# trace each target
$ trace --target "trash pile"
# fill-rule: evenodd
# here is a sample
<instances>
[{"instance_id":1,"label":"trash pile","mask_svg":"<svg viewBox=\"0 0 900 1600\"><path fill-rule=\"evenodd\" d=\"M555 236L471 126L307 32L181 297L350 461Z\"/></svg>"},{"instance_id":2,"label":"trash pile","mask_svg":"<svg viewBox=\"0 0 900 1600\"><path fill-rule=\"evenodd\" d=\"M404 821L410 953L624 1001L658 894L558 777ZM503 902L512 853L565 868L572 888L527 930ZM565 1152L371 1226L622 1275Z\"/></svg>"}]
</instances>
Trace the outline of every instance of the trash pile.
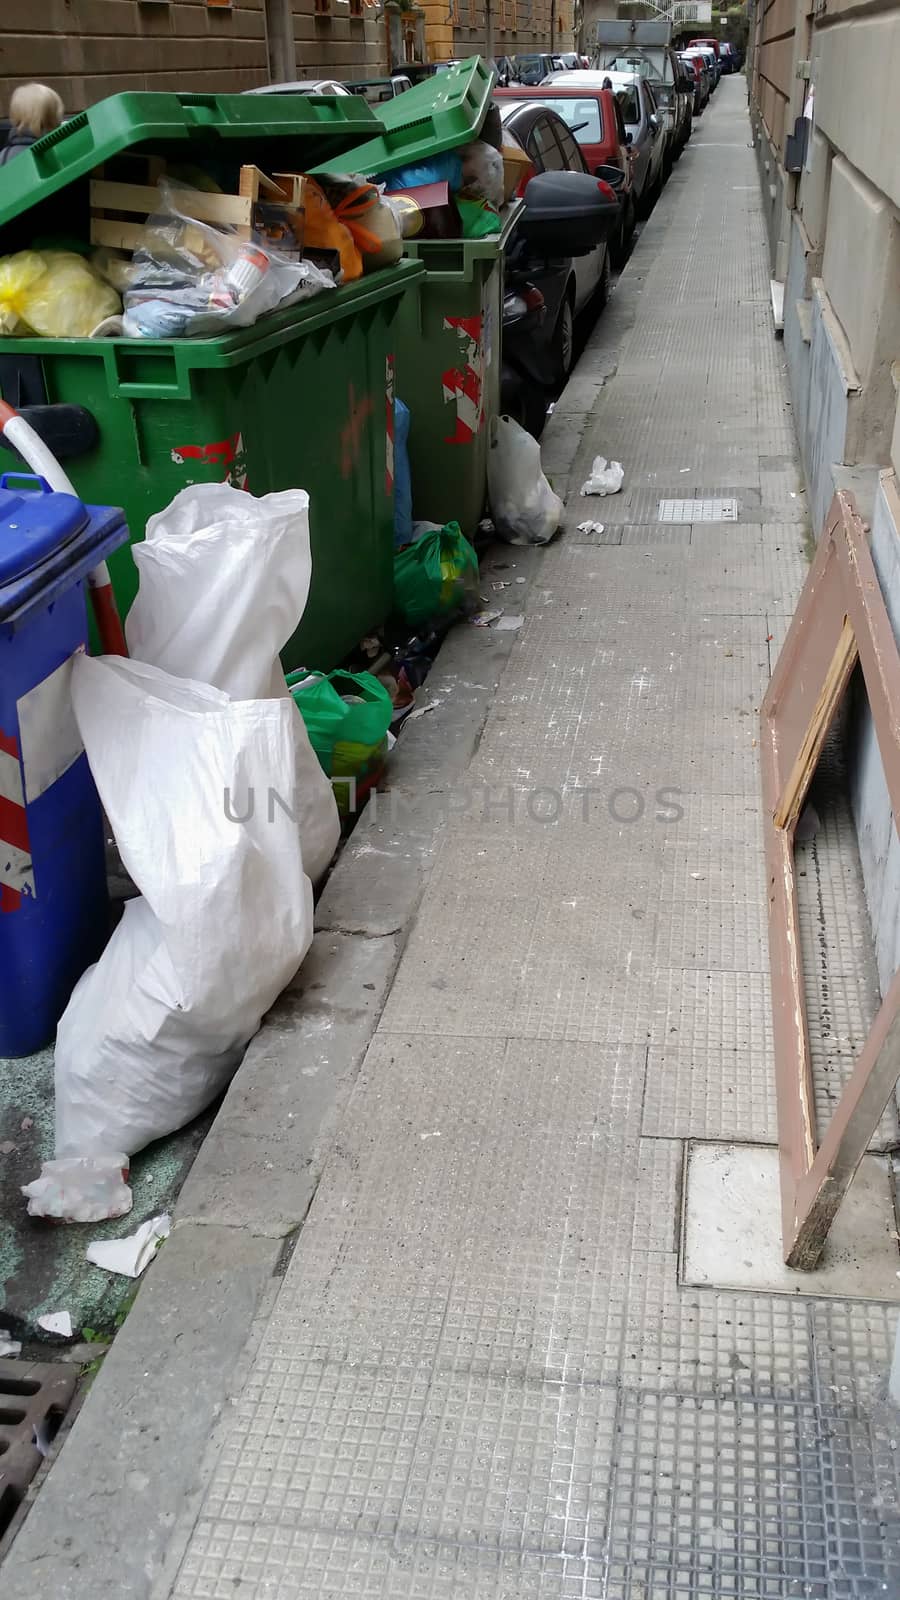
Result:
<instances>
[{"instance_id":1,"label":"trash pile","mask_svg":"<svg viewBox=\"0 0 900 1600\"><path fill-rule=\"evenodd\" d=\"M181 181L176 173L159 176L154 189L102 179L92 185L91 244L22 250L0 259L0 337L177 339L205 337L252 325L265 315L398 263L406 238L477 238L500 232L500 211L520 170L516 156L480 139L419 166L396 169L375 182L353 175L267 174L255 166L241 166L237 194L224 193L210 173L192 169L193 183Z\"/></svg>"},{"instance_id":2,"label":"trash pile","mask_svg":"<svg viewBox=\"0 0 900 1600\"><path fill-rule=\"evenodd\" d=\"M26 1188L31 1214L83 1221L130 1210L127 1159L146 1144L186 1124L224 1089L264 1014L296 971L313 938L313 881L323 874L338 843L340 825L334 797L285 682L278 654L304 607L311 574L307 494L297 489L255 500L226 484L186 489L166 512L152 519L139 552L141 588L125 629L131 658L75 656L71 668L71 707L96 786L124 865L138 889L98 961L80 979L58 1024L55 1056L56 1156Z\"/></svg>"},{"instance_id":3,"label":"trash pile","mask_svg":"<svg viewBox=\"0 0 900 1600\"><path fill-rule=\"evenodd\" d=\"M193 1119L226 1087L262 1017L301 964L313 938L313 884L322 878L338 845L342 821L350 823L383 771L398 722L404 720L449 623L478 608L478 556L458 527L411 523L407 540L405 507L399 505L394 646L379 672L297 672L286 679L278 656L307 603L312 571L308 494L296 489L257 498L226 483L190 486L147 524L145 540L133 548L141 583L125 627L129 657L73 655L68 680L72 717L122 862L137 890L97 961L78 980L57 1025L55 1057L55 1155L24 1189L30 1215L82 1223L125 1214L130 1210L129 1157Z\"/></svg>"},{"instance_id":4,"label":"trash pile","mask_svg":"<svg viewBox=\"0 0 900 1600\"><path fill-rule=\"evenodd\" d=\"M306 606L312 574L308 494L299 488L257 498L226 483L190 486L150 522L133 552L141 583L125 627L129 657L73 655L69 680L72 715L123 864L137 890L97 961L78 980L57 1026L55 1058L56 1154L24 1189L30 1215L84 1223L130 1210L129 1157L192 1120L226 1087L262 1017L299 967L313 939L313 886L325 873L341 836L382 774L400 722L417 711L416 698L447 628L461 616L500 629L520 627L523 617L485 608L476 550L454 522L441 527L413 520L399 429L393 619L375 670L298 671L285 678L279 655ZM539 448L515 423L495 418L491 440L490 495L498 532L512 543L544 543L556 531L562 507L541 473Z\"/></svg>"},{"instance_id":5,"label":"trash pile","mask_svg":"<svg viewBox=\"0 0 900 1600\"><path fill-rule=\"evenodd\" d=\"M94 442L69 452L77 483L99 439L110 499L123 502L133 543L113 575L139 581L122 594L127 655L105 637L103 656L90 656L84 595L105 593L115 611L103 558L129 541L124 516L90 517L66 477L51 476L55 501L69 502L47 555L47 585L31 569L21 578L34 611L35 658L10 696L9 726L32 689L41 696L59 657L63 579L70 629L54 703L64 709L66 794L53 788L54 837L89 839L64 929L71 962L42 1009L48 1025L33 1050L56 1034L54 1158L24 1187L31 1215L84 1223L128 1214L130 1158L191 1121L226 1088L259 1022L306 957L313 935L313 895L346 832L381 779L403 724L431 709L420 696L446 631L459 619L500 633L523 626L497 597L522 577L486 584L482 593L476 530L486 487L493 520L488 530L513 545L546 544L561 525L562 505L541 470L539 446L512 419L495 417L502 254L486 246L465 253L460 242L501 232L501 213L528 167L523 152L503 147L498 115L478 120L478 138L415 163L364 176L269 171L211 155L206 168L169 166L144 138L100 169L91 155L80 192L91 214L80 248L67 233L0 258L0 338L96 339L40 354L48 378L74 364L91 392L38 410L84 412L75 420ZM402 259L406 240L454 240L470 298L448 319L441 299L444 276ZM431 295L440 320L431 344L440 352L428 383L395 353L419 318L399 315L400 299ZM98 342L201 340L247 328L278 310L315 296L332 297L332 307L283 319L273 333L173 353ZM104 813L135 893L110 937L102 854ZM39 838L17 888L18 931L46 915ZM417 461L423 440L430 460L444 447L444 483L437 505ZM100 938L76 939L88 894L95 900ZM149 1259L164 1227L135 1236L135 1261ZM359 299L340 292L367 274L384 273ZM0 610L0 625L23 637L23 612ZM74 570L68 518L76 507L81 566Z\"/></svg>"},{"instance_id":6,"label":"trash pile","mask_svg":"<svg viewBox=\"0 0 900 1600\"><path fill-rule=\"evenodd\" d=\"M378 177L385 199L398 219L403 238L448 239L488 237L501 232L501 208L513 196L522 177L524 152L501 144L499 120L488 116L481 137L457 149L388 172Z\"/></svg>"},{"instance_id":7,"label":"trash pile","mask_svg":"<svg viewBox=\"0 0 900 1600\"><path fill-rule=\"evenodd\" d=\"M69 249L26 250L0 259L0 333L7 336L76 337L118 336L159 339L208 336L254 324L261 316L400 261L403 237L396 213L374 184L354 179L313 179L303 174L282 174L272 179L255 168L241 168L241 187L250 194L226 195L211 182L204 189L160 177L151 211L132 198L145 192L137 185L105 182L98 185L105 210L141 217L112 227L104 217L96 217L91 237L119 239L119 246L99 243L79 254Z\"/></svg>"}]
</instances>

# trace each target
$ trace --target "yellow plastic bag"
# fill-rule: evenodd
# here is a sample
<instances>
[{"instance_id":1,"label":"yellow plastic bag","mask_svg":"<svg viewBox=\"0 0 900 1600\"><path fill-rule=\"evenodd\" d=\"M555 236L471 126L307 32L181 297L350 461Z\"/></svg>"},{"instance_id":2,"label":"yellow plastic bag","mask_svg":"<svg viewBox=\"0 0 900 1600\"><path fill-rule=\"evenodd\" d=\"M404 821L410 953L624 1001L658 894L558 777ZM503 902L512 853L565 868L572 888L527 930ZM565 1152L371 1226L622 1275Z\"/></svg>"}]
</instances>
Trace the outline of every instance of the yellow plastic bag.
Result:
<instances>
[{"instance_id":1,"label":"yellow plastic bag","mask_svg":"<svg viewBox=\"0 0 900 1600\"><path fill-rule=\"evenodd\" d=\"M50 338L88 337L104 318L121 313L121 301L117 292L78 254L64 251L24 251L0 260L0 336L26 336L31 333Z\"/></svg>"}]
</instances>

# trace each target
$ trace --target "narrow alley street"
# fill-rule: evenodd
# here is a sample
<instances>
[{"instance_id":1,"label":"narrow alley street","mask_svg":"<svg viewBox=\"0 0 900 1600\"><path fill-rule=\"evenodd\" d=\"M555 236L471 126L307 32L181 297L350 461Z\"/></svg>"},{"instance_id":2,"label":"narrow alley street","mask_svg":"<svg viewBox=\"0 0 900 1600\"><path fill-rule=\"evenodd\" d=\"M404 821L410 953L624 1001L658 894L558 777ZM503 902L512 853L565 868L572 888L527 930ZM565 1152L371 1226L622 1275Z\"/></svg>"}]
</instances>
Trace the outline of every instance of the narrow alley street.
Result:
<instances>
[{"instance_id":1,"label":"narrow alley street","mask_svg":"<svg viewBox=\"0 0 900 1600\"><path fill-rule=\"evenodd\" d=\"M236 1388L153 1578L152 1600L532 1600L853 1600L900 1593L900 1459L883 1399L895 1333L898 1261L858 1290L753 1287L735 1256L727 1218L709 1214L703 1269L686 1249L682 1211L693 1159L736 1143L770 1159L774 1195L777 1139L758 748L760 700L806 574L810 540L783 363L772 325L767 257L743 77L727 77L684 153L546 430L544 468L567 503L563 535L544 550L495 552L493 571L525 613L464 773L429 770L405 803L449 814L376 1029L294 1249L237 1368ZM833 750L816 784L820 831L802 853L813 1058L825 1116L878 1003L871 943L839 753ZM84 1600L78 1579L52 1553L35 1588L36 1516L25 1527L4 1573L6 1600ZM600 500L579 494L597 453L624 463L623 492ZM440 704L421 725L433 752L451 744ZM363 821L352 848L378 863ZM878 1150L898 1140L893 1106ZM489 645L471 628L459 650ZM53 1514L52 1480L39 1511Z\"/></svg>"},{"instance_id":2,"label":"narrow alley street","mask_svg":"<svg viewBox=\"0 0 900 1600\"><path fill-rule=\"evenodd\" d=\"M689 1287L680 1281L679 1222L687 1140L776 1143L757 740L757 706L805 574L805 523L779 344L773 339L765 249L742 79L726 80L647 228L619 289L642 309L604 386L602 331L572 381L594 402L570 476L565 536L539 557L526 615L469 770L465 819L451 821L359 1082L214 1469L172 1593L181 1600L380 1596L823 1597L895 1593L900 1579L897 1456L868 1407L889 1366L892 1325L883 1304ZM823 892L855 951L865 951L864 911L840 798L825 799L824 830L835 846ZM836 1032L865 1027L866 971L826 975ZM625 490L612 500L582 500L577 489L599 451L625 463ZM564 403L546 444L550 471L572 435ZM576 531L588 516L606 523L602 535Z\"/></svg>"}]
</instances>

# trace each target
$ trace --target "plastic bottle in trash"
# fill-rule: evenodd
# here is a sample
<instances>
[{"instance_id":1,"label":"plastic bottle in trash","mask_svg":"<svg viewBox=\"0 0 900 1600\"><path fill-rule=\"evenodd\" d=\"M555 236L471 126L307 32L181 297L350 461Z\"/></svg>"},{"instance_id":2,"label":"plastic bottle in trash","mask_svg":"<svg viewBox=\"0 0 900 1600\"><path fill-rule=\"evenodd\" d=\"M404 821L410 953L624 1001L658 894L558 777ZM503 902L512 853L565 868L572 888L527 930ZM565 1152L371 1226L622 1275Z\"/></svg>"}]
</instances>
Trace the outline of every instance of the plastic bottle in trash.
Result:
<instances>
[{"instance_id":1,"label":"plastic bottle in trash","mask_svg":"<svg viewBox=\"0 0 900 1600\"><path fill-rule=\"evenodd\" d=\"M243 244L222 277L222 285L230 294L235 304L241 304L262 280L269 270L271 263L266 253L250 244Z\"/></svg>"}]
</instances>

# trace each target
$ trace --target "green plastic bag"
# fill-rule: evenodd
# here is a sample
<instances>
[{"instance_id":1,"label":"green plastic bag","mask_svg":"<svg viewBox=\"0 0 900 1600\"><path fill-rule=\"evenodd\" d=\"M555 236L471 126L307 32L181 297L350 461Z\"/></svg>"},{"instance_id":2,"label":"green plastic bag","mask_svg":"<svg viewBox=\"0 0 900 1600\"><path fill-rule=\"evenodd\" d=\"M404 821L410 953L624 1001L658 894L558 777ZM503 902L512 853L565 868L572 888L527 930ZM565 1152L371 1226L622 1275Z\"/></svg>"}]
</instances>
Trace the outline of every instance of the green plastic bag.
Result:
<instances>
[{"instance_id":1,"label":"green plastic bag","mask_svg":"<svg viewBox=\"0 0 900 1600\"><path fill-rule=\"evenodd\" d=\"M452 615L457 611L476 604L479 569L477 554L456 523L452 521L439 530L429 531L394 555L394 595L395 611L406 623L415 628Z\"/></svg>"},{"instance_id":2,"label":"green plastic bag","mask_svg":"<svg viewBox=\"0 0 900 1600\"><path fill-rule=\"evenodd\" d=\"M456 194L454 198L460 217L463 237L473 239L497 235L501 230L501 222L498 212L484 199L468 199Z\"/></svg>"},{"instance_id":3,"label":"green plastic bag","mask_svg":"<svg viewBox=\"0 0 900 1600\"><path fill-rule=\"evenodd\" d=\"M328 675L308 674L302 670L288 675L287 683L304 720L313 748L324 771L331 779L339 812L344 817L357 812L382 772L387 754L387 734L391 723L393 704L387 689L372 674L335 671Z\"/></svg>"}]
</instances>

